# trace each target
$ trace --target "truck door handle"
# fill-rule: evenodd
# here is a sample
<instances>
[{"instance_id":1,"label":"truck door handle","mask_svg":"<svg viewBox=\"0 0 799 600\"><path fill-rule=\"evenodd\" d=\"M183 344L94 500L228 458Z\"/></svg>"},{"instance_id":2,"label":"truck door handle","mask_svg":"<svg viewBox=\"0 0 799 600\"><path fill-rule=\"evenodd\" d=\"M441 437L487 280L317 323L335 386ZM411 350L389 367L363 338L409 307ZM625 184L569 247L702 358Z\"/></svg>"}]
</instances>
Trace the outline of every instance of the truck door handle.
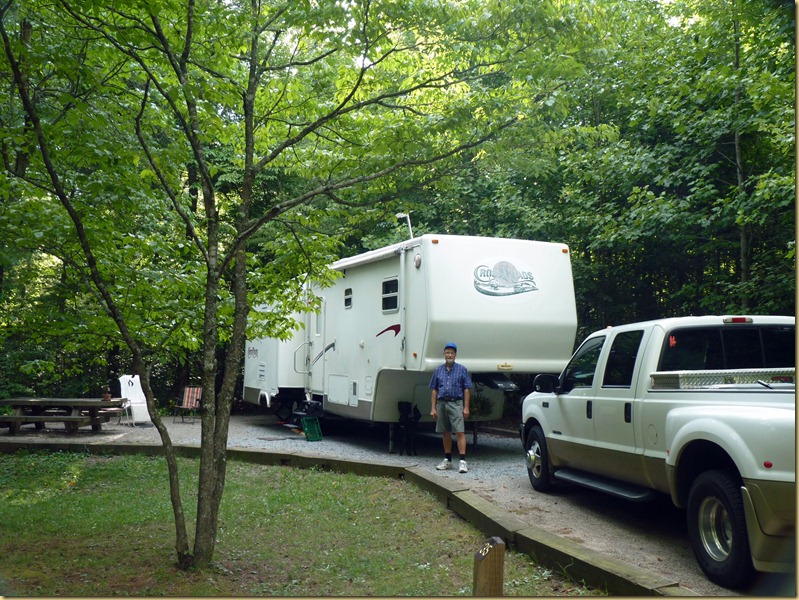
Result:
<instances>
[{"instance_id":1,"label":"truck door handle","mask_svg":"<svg viewBox=\"0 0 799 600\"><path fill-rule=\"evenodd\" d=\"M592 401L588 400L586 404L586 417L589 419L593 418L592 417Z\"/></svg>"},{"instance_id":2,"label":"truck door handle","mask_svg":"<svg viewBox=\"0 0 799 600\"><path fill-rule=\"evenodd\" d=\"M631 418L632 406L631 402L627 402L625 403L624 412L624 421L627 423L631 423Z\"/></svg>"}]
</instances>

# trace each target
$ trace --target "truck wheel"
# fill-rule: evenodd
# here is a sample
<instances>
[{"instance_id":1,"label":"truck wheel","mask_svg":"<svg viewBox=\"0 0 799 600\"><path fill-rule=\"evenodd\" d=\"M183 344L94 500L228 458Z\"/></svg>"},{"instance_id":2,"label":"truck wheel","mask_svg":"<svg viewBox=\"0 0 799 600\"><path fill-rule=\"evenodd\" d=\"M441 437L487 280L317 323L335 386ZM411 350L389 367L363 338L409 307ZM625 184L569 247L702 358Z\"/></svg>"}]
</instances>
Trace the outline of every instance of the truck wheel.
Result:
<instances>
[{"instance_id":1,"label":"truck wheel","mask_svg":"<svg viewBox=\"0 0 799 600\"><path fill-rule=\"evenodd\" d=\"M537 491L546 492L553 488L553 482L551 477L548 453L545 436L540 426L536 425L529 430L526 440L526 464L529 478L533 488Z\"/></svg>"},{"instance_id":2,"label":"truck wheel","mask_svg":"<svg viewBox=\"0 0 799 600\"><path fill-rule=\"evenodd\" d=\"M698 476L691 487L687 505L688 532L695 555L703 572L712 581L727 588L734 589L746 586L753 579L754 571L751 559L742 498L739 484L727 473L715 470L704 472Z\"/></svg>"}]
</instances>

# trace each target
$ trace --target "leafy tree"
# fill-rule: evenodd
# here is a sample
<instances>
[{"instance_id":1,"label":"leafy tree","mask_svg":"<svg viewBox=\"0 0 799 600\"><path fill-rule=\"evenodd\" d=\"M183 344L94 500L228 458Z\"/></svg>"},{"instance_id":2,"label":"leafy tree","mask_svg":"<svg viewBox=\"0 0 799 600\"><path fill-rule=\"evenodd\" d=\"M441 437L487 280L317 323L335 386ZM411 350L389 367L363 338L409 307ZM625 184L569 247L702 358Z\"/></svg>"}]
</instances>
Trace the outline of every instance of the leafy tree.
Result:
<instances>
[{"instance_id":1,"label":"leafy tree","mask_svg":"<svg viewBox=\"0 0 799 600\"><path fill-rule=\"evenodd\" d=\"M712 296L712 287L737 300L717 298L712 302L719 310L761 310L751 284L753 262L778 266L791 280L792 262L785 259L787 241L793 239L793 149L791 117L794 83L794 46L788 34L792 30L791 13L770 3L727 0L715 2L677 2L669 7L665 42L656 55L666 71L649 80L646 103L640 102L631 117L632 124L659 137L647 143L652 147L650 183L635 190L633 198L637 221L659 221L668 225L684 224L690 237L679 236L689 254L695 247L696 281L701 281L703 258L720 259L713 277L704 279L704 296ZM790 293L790 286L781 285L779 294ZM712 249L701 242L704 238L714 245Z\"/></svg>"},{"instance_id":2,"label":"leafy tree","mask_svg":"<svg viewBox=\"0 0 799 600\"><path fill-rule=\"evenodd\" d=\"M299 290L303 276L324 280L329 274L315 266L335 252L336 239L316 232L327 222L354 222L359 210L383 204L438 179L459 164L462 155L517 122L517 108L541 101L527 82L545 78L540 60L556 66L558 7L546 3L385 1L359 0L337 3L275 0L249 3L195 0L149 3L90 0L5 1L0 9L5 71L13 92L2 123L7 157L2 200L8 210L30 204L30 218L19 219L38 253L56 257L102 310L90 321L94 331L126 346L135 372L141 376L150 414L165 446L175 524L178 563L183 567L208 565L213 555L218 510L224 488L228 423L251 305L277 304L281 311L250 321L250 333L286 334L286 313L305 305ZM200 477L194 545L190 548L172 445L156 410L150 375L155 365L199 351L203 394ZM11 168L14 156L26 164L22 173ZM228 351L218 363L218 348Z\"/></svg>"},{"instance_id":3,"label":"leafy tree","mask_svg":"<svg viewBox=\"0 0 799 600\"><path fill-rule=\"evenodd\" d=\"M574 15L580 32L571 59L574 76L557 89L550 111L481 148L484 157L453 185L440 186L413 209L417 230L433 229L568 242L571 248L581 327L590 330L614 323L678 314L743 311L792 314L794 293L794 178L793 153L794 59L792 9L785 3L728 1L722 2L617 2L583 3Z\"/></svg>"}]
</instances>

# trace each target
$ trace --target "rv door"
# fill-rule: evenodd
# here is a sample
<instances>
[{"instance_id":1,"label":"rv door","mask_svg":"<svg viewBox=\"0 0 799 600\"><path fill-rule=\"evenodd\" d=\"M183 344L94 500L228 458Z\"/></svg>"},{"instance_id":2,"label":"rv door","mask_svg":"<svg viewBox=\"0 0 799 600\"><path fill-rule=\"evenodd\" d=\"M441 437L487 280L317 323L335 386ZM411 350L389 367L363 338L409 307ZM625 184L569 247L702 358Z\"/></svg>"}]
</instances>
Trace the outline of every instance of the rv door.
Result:
<instances>
[{"instance_id":1,"label":"rv door","mask_svg":"<svg viewBox=\"0 0 799 600\"><path fill-rule=\"evenodd\" d=\"M326 366L325 354L330 349L325 336L325 318L327 306L327 300L323 296L318 313L309 313L306 323L307 339L310 341L307 352L309 360L306 378L306 391L316 394L323 394Z\"/></svg>"}]
</instances>

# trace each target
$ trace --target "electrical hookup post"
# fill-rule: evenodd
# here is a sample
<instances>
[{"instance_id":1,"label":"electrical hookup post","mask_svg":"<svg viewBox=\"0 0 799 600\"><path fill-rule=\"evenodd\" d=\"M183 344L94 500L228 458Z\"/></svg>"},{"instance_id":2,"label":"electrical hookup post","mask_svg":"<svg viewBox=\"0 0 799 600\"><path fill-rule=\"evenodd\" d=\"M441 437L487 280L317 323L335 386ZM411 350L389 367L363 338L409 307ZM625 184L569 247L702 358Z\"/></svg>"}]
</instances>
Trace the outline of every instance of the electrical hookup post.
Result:
<instances>
[{"instance_id":1,"label":"electrical hookup post","mask_svg":"<svg viewBox=\"0 0 799 600\"><path fill-rule=\"evenodd\" d=\"M499 597L503 595L504 558L505 552L505 543L501 538L494 536L484 544L475 555L474 563L473 596L478 597Z\"/></svg>"}]
</instances>

